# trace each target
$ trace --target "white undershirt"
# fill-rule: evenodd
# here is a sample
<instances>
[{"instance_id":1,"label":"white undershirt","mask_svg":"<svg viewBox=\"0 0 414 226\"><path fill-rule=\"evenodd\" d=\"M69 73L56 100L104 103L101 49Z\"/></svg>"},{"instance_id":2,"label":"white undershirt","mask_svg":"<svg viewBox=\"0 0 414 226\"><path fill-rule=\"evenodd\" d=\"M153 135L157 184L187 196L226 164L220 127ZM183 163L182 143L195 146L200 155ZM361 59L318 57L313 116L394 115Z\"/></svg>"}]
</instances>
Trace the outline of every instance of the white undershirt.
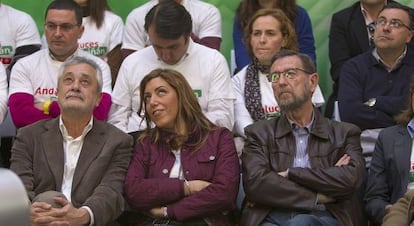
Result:
<instances>
[{"instance_id":1,"label":"white undershirt","mask_svg":"<svg viewBox=\"0 0 414 226\"><path fill-rule=\"evenodd\" d=\"M412 139L411 151L410 164L409 174L408 177L409 175L408 181L407 190L411 190L414 189L414 139ZM413 176L410 175L413 174Z\"/></svg>"},{"instance_id":2,"label":"white undershirt","mask_svg":"<svg viewBox=\"0 0 414 226\"><path fill-rule=\"evenodd\" d=\"M184 179L182 169L181 161L181 157L180 150L174 151L176 150L172 151L175 156L175 161L173 166L170 172L170 178L178 178L183 180Z\"/></svg>"},{"instance_id":3,"label":"white undershirt","mask_svg":"<svg viewBox=\"0 0 414 226\"><path fill-rule=\"evenodd\" d=\"M64 170L61 191L66 197L68 201L71 201L71 194L74 174L77 164L82 148L86 134L92 129L93 123L93 116L87 125L82 132L81 136L74 138L68 134L67 130L64 124L60 115L59 123L59 127L63 137L64 162ZM94 225L94 216L92 211L88 206L83 206L80 208L85 208L88 212L90 216L90 225Z\"/></svg>"}]
</instances>

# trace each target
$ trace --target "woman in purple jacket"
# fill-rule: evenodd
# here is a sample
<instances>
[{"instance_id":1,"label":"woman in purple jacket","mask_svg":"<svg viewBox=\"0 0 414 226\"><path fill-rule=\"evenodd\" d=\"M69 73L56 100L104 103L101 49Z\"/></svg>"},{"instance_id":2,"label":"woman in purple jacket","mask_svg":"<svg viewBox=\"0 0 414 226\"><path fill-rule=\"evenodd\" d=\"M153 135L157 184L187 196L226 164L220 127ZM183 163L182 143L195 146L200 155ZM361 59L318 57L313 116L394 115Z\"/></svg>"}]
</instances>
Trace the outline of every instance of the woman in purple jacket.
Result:
<instances>
[{"instance_id":1,"label":"woman in purple jacket","mask_svg":"<svg viewBox=\"0 0 414 226\"><path fill-rule=\"evenodd\" d=\"M134 156L129 167L125 182L126 199L133 210L138 211L136 225L151 225L155 224L172 225L233 225L232 213L236 207L235 203L239 184L239 163L231 132L225 128L218 127L211 123L202 112L194 92L184 77L176 71L165 69L156 69L148 74L140 83L140 95L141 99L139 112L144 112L147 128L138 139ZM155 127L151 128L154 123Z\"/></svg>"}]
</instances>

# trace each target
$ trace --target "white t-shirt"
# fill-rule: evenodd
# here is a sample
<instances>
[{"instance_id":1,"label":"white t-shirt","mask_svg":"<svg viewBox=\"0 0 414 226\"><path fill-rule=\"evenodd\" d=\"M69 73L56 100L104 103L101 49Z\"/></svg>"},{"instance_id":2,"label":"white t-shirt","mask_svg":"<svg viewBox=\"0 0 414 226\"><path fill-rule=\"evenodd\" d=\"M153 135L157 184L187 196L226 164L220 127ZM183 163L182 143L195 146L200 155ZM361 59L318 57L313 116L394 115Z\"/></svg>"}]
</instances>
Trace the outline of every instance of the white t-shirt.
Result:
<instances>
[{"instance_id":1,"label":"white t-shirt","mask_svg":"<svg viewBox=\"0 0 414 226\"><path fill-rule=\"evenodd\" d=\"M112 95L112 105L108 120L108 122L114 125L125 132L132 132L145 129L146 125L137 114L140 100L139 91L139 85L144 76L156 68L173 69L180 72L187 80L197 95L203 112L211 121L217 125L226 127L232 130L234 119L234 113L233 109L234 95L230 79L230 75L227 63L222 54L216 50L201 45L189 40L189 46L187 51L187 55L181 61L174 65L169 65L159 60L152 46L149 46L128 56L122 63Z\"/></svg>"},{"instance_id":2,"label":"white t-shirt","mask_svg":"<svg viewBox=\"0 0 414 226\"><path fill-rule=\"evenodd\" d=\"M1 123L4 119L7 113L8 91L7 77L6 73L5 68L1 62L0 63L0 121Z\"/></svg>"},{"instance_id":3,"label":"white t-shirt","mask_svg":"<svg viewBox=\"0 0 414 226\"><path fill-rule=\"evenodd\" d=\"M198 38L211 37L217 37L221 38L221 16L219 10L214 5L198 0L183 0L181 4L183 5L190 14L192 19L192 31ZM151 44L147 33L144 28L145 22L145 17L152 7L158 4L158 0L151 0L135 9L129 14L126 20L122 47L123 49L140 50Z\"/></svg>"},{"instance_id":4,"label":"white t-shirt","mask_svg":"<svg viewBox=\"0 0 414 226\"><path fill-rule=\"evenodd\" d=\"M15 9L6 5L0 3L0 63L1 61L6 68L10 64L15 53L16 48L19 47L29 45L40 45L41 43L39 33L35 23L31 16L24 12Z\"/></svg>"},{"instance_id":5,"label":"white t-shirt","mask_svg":"<svg viewBox=\"0 0 414 226\"><path fill-rule=\"evenodd\" d=\"M14 66L10 76L9 96L15 93L27 93L34 96L34 103L44 102L48 100L57 100L57 81L59 69L63 62L53 60L50 55L48 49L43 49L19 60ZM74 53L74 55L86 57L95 61L100 67L102 71L103 85L103 92L111 95L111 75L109 67L103 60L84 51L79 50Z\"/></svg>"},{"instance_id":6,"label":"white t-shirt","mask_svg":"<svg viewBox=\"0 0 414 226\"><path fill-rule=\"evenodd\" d=\"M244 92L245 88L246 71L248 66L245 66L242 70L232 77L232 83L233 87L236 97L234 109L235 111L235 118L234 131L236 134L245 137L244 128L254 122L248 111L245 104L245 96ZM259 72L259 80L262 102L263 109L267 118L270 118L281 111L275 99L271 83L267 79L266 75ZM325 101L321 91L319 85L318 85L312 97L312 101L317 108L323 105Z\"/></svg>"},{"instance_id":7,"label":"white t-shirt","mask_svg":"<svg viewBox=\"0 0 414 226\"><path fill-rule=\"evenodd\" d=\"M92 21L90 17L84 17L82 23L84 27L84 31L81 37L78 41L79 45L79 48L90 53L95 56L99 57L107 62L106 54L118 45L122 43L122 38L124 30L123 20L117 15L110 11L105 11L104 20L102 26L98 29L95 22ZM42 37L42 49L49 48L47 43L44 34Z\"/></svg>"}]
</instances>

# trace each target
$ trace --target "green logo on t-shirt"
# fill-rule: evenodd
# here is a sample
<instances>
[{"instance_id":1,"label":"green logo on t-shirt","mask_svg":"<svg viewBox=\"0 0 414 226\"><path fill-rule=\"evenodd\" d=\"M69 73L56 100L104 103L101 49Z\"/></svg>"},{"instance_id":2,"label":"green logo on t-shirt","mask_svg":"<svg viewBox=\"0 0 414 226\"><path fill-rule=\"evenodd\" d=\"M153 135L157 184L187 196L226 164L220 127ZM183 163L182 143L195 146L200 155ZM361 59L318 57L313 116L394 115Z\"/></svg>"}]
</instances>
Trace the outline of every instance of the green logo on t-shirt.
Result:
<instances>
[{"instance_id":1,"label":"green logo on t-shirt","mask_svg":"<svg viewBox=\"0 0 414 226\"><path fill-rule=\"evenodd\" d=\"M196 90L193 90L197 98L203 97L202 96L202 90L198 89L194 89Z\"/></svg>"},{"instance_id":2,"label":"green logo on t-shirt","mask_svg":"<svg viewBox=\"0 0 414 226\"><path fill-rule=\"evenodd\" d=\"M83 50L88 52L94 55L95 56L100 57L104 56L107 52L107 47L102 46L102 47L87 48L83 48Z\"/></svg>"},{"instance_id":3,"label":"green logo on t-shirt","mask_svg":"<svg viewBox=\"0 0 414 226\"><path fill-rule=\"evenodd\" d=\"M11 46L1 46L0 49L0 55L11 55L13 51L13 47Z\"/></svg>"}]
</instances>

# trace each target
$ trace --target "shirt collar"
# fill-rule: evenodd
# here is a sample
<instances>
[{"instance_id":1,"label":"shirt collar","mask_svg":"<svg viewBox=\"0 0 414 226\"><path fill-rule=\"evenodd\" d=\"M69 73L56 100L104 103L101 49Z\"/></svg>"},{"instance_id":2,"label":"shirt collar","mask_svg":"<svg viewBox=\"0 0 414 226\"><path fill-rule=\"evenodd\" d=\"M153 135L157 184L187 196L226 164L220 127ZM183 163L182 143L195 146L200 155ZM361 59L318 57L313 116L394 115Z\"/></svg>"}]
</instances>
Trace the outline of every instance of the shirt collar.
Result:
<instances>
[{"instance_id":1,"label":"shirt collar","mask_svg":"<svg viewBox=\"0 0 414 226\"><path fill-rule=\"evenodd\" d=\"M49 48L48 50L48 54L50 58L54 61L60 62L62 61L57 60L50 50ZM65 59L66 60L67 60L74 57L74 56L78 54L76 53L80 50L78 48L74 53Z\"/></svg>"},{"instance_id":2,"label":"shirt collar","mask_svg":"<svg viewBox=\"0 0 414 226\"><path fill-rule=\"evenodd\" d=\"M72 138L68 133L66 128L63 122L62 117L61 115L59 118L59 128L62 134L64 139ZM82 140L85 137L88 132L92 129L93 123L93 117L91 117L90 121L88 123L85 127L82 133L81 138Z\"/></svg>"},{"instance_id":3,"label":"shirt collar","mask_svg":"<svg viewBox=\"0 0 414 226\"><path fill-rule=\"evenodd\" d=\"M401 65L403 59L406 55L407 51L407 45L401 55L397 58L396 62L390 67L389 67L383 63L383 61L379 55L376 48L375 47L372 51L372 54L376 60L384 66L389 72L393 70L399 66Z\"/></svg>"},{"instance_id":4,"label":"shirt collar","mask_svg":"<svg viewBox=\"0 0 414 226\"><path fill-rule=\"evenodd\" d=\"M312 125L315 119L314 111L312 111L312 115L311 120L304 128L306 128L307 132L309 133L311 130ZM292 129L292 130L296 130L296 129L300 128L297 124L297 123L287 117L285 118L287 118L290 125Z\"/></svg>"},{"instance_id":5,"label":"shirt collar","mask_svg":"<svg viewBox=\"0 0 414 226\"><path fill-rule=\"evenodd\" d=\"M192 49L192 47L194 44L194 43L191 38L192 37L188 37L189 44L187 49L185 53L178 62L173 65L178 65L184 61L190 54ZM162 63L165 64L165 62L163 62L157 55L157 60ZM154 51L155 53L155 48Z\"/></svg>"},{"instance_id":6,"label":"shirt collar","mask_svg":"<svg viewBox=\"0 0 414 226\"><path fill-rule=\"evenodd\" d=\"M408 133L409 133L411 138L414 139L414 118L410 120L407 126Z\"/></svg>"},{"instance_id":7,"label":"shirt collar","mask_svg":"<svg viewBox=\"0 0 414 226\"><path fill-rule=\"evenodd\" d=\"M364 8L362 3L360 3L360 6L362 14L365 20L365 24L368 25L373 22L375 21L374 18L371 17L366 9ZM386 0L384 5L387 5L387 1Z\"/></svg>"}]
</instances>

